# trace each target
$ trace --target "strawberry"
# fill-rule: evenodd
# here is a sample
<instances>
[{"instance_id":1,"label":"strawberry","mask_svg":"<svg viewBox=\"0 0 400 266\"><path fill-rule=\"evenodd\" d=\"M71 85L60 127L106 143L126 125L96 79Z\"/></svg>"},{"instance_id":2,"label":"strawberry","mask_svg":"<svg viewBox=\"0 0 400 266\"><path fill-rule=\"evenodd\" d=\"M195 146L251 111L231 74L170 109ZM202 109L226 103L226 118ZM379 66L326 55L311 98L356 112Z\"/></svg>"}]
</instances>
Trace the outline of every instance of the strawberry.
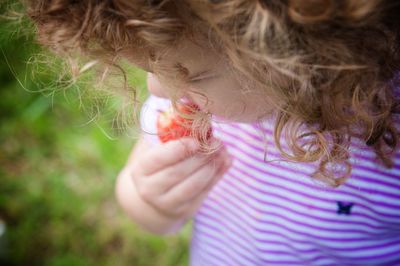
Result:
<instances>
[{"instance_id":1,"label":"strawberry","mask_svg":"<svg viewBox=\"0 0 400 266\"><path fill-rule=\"evenodd\" d=\"M200 132L192 132L193 119L181 116L180 113L185 114L189 116L194 114L197 111L199 111L199 107L193 103L189 103L183 104L181 103L177 105L178 112L174 111L172 107L166 111L160 113L158 117L157 124L158 135L160 140L164 143L169 141L178 139L187 136L193 136L200 140L201 140ZM210 126L206 136L207 141L211 136L212 132Z\"/></svg>"}]
</instances>

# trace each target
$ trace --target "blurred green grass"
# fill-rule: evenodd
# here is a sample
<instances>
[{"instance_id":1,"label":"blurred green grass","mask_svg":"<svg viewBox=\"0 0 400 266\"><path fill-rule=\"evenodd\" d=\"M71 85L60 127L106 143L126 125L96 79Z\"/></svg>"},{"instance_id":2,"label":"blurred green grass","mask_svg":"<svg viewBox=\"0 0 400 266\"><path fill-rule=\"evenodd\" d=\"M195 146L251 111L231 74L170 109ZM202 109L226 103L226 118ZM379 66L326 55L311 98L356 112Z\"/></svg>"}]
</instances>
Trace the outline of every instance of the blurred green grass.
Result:
<instances>
[{"instance_id":1,"label":"blurred green grass","mask_svg":"<svg viewBox=\"0 0 400 266\"><path fill-rule=\"evenodd\" d=\"M28 63L34 54L42 53L33 40L32 34L21 34L19 29L29 24L19 22L7 23L3 21L0 26L0 220L6 227L5 233L0 236L0 265L49 265L53 266L72 265L188 265L188 247L190 239L190 224L177 236L160 237L146 233L132 223L117 205L114 194L114 185L116 176L124 164L135 140L135 130L131 128L123 130L118 129L113 118L119 114L114 107L120 103L118 98L107 100L108 106L101 104L92 97L96 92L80 99L81 91L90 90L89 85L82 83L80 89L75 84L65 91L57 88L57 70L44 62L41 66L45 71L35 71L37 66ZM129 69L129 79L138 90L142 101L146 96L144 72L134 69ZM92 121L93 113L87 111L100 106L100 118ZM16 1L7 1L0 5L0 12L4 15L8 4Z\"/></svg>"}]
</instances>

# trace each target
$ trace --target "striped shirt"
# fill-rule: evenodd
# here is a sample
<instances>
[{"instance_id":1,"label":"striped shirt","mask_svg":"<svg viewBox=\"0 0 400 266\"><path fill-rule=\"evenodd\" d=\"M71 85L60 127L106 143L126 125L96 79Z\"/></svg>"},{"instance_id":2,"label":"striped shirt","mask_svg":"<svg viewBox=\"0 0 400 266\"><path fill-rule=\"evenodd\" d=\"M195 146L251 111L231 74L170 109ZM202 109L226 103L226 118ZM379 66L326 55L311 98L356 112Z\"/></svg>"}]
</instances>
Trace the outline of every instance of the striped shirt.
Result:
<instances>
[{"instance_id":1,"label":"striped shirt","mask_svg":"<svg viewBox=\"0 0 400 266\"><path fill-rule=\"evenodd\" d=\"M353 141L350 151L353 169L352 174L348 181L338 188L331 188L321 184L310 178L316 165L283 161L272 140L273 125L267 121L258 124L224 123L214 120L213 125L213 135L223 141L233 159L233 164L224 176L211 191L194 217L190 262L192 266L251 265L400 265L400 153L395 154L394 168L388 169L376 163L375 153L360 142ZM155 134L156 109L163 109L170 103L166 100L151 96L142 109L141 121L142 127L153 141L157 141Z\"/></svg>"}]
</instances>

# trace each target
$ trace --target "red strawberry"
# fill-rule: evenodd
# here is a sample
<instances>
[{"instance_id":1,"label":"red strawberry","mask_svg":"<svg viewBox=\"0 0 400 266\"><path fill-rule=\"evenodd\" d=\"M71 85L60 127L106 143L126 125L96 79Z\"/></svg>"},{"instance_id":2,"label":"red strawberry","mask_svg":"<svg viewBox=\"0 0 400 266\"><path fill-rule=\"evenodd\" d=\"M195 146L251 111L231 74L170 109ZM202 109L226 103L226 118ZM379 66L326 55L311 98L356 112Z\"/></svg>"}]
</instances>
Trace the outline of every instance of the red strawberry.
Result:
<instances>
[{"instance_id":1,"label":"red strawberry","mask_svg":"<svg viewBox=\"0 0 400 266\"><path fill-rule=\"evenodd\" d=\"M185 114L191 115L195 112L199 110L198 106L192 103L186 104L176 104L179 112L175 112L172 107L166 111L159 114L157 122L157 127L159 139L164 143L169 141L178 139L187 136L194 136L200 140L200 134L192 131L193 119L181 117L180 113ZM212 132L210 127L207 133L206 139L210 139Z\"/></svg>"}]
</instances>

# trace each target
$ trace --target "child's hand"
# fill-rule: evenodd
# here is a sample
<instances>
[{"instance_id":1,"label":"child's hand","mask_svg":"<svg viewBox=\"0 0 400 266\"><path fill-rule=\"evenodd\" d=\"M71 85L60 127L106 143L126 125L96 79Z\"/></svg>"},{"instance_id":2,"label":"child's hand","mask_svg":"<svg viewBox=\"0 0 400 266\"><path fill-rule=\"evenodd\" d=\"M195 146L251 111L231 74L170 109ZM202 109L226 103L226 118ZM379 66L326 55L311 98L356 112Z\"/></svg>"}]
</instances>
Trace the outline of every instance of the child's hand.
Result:
<instances>
[{"instance_id":1,"label":"child's hand","mask_svg":"<svg viewBox=\"0 0 400 266\"><path fill-rule=\"evenodd\" d=\"M198 153L199 147L196 140L186 137L181 139L172 141L159 145L153 147L147 151L136 160L132 170L132 177L140 198L167 216L177 218L190 218L198 208L209 191L218 181L229 167L231 160L224 147L222 147L216 152L210 155Z\"/></svg>"}]
</instances>

